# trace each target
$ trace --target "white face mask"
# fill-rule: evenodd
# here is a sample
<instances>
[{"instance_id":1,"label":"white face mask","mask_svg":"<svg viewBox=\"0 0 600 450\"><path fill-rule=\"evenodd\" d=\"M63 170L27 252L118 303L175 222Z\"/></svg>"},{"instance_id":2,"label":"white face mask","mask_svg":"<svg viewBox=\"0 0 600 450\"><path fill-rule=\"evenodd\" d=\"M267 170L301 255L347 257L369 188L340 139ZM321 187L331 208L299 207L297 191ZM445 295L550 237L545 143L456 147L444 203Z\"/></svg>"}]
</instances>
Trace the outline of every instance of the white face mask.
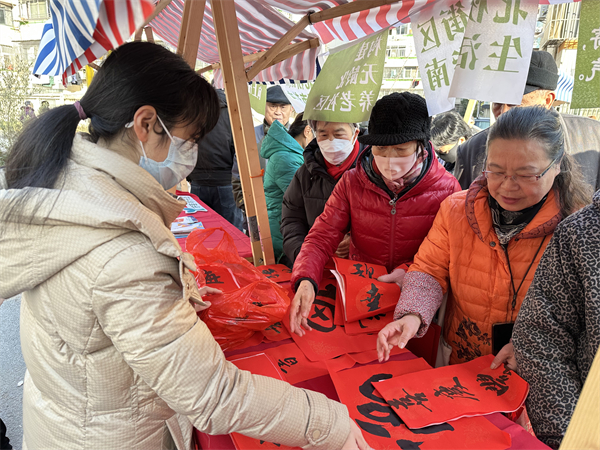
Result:
<instances>
[{"instance_id":1,"label":"white face mask","mask_svg":"<svg viewBox=\"0 0 600 450\"><path fill-rule=\"evenodd\" d=\"M186 141L178 137L173 137L165 126L159 116L157 117L163 128L171 140L168 154L166 158L163 162L158 162L151 159L147 158L143 144L140 140L143 155L140 159L139 165L148 172L162 185L164 189L170 189L175 186L192 172L196 164L198 153L198 145L194 142ZM125 126L129 128L133 126L133 121Z\"/></svg>"},{"instance_id":2,"label":"white face mask","mask_svg":"<svg viewBox=\"0 0 600 450\"><path fill-rule=\"evenodd\" d=\"M335 165L339 165L344 162L351 153L354 147L354 140L336 139L331 140L327 139L326 140L318 141L318 145L324 158L331 164Z\"/></svg>"},{"instance_id":3,"label":"white face mask","mask_svg":"<svg viewBox=\"0 0 600 450\"><path fill-rule=\"evenodd\" d=\"M418 150L411 155L403 157L386 157L373 155L377 166L379 169L383 177L391 181L395 181L403 177L414 165L417 159Z\"/></svg>"}]
</instances>

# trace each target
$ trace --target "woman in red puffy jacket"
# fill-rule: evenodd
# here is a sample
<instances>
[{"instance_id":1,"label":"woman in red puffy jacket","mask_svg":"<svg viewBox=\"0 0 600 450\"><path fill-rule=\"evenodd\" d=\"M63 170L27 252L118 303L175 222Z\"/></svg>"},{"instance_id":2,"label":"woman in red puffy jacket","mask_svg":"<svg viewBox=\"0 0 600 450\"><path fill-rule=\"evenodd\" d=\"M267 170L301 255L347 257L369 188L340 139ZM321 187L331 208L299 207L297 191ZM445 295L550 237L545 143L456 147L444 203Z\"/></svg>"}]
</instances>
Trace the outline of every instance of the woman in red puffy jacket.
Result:
<instances>
[{"instance_id":1,"label":"woman in red puffy jacket","mask_svg":"<svg viewBox=\"0 0 600 450\"><path fill-rule=\"evenodd\" d=\"M424 98L404 91L384 96L374 106L369 123L369 134L358 138L361 143L369 145L359 157L356 168L346 172L336 186L323 211L311 229L294 264L291 283L296 293L290 308L291 330L301 336L310 328L306 321L326 264L334 253L346 233L351 232L350 259L385 266L390 274L379 279L400 284L405 272L397 267L411 261L431 227L442 200L461 189L456 179L441 166L429 141L431 121Z\"/></svg>"}]
</instances>

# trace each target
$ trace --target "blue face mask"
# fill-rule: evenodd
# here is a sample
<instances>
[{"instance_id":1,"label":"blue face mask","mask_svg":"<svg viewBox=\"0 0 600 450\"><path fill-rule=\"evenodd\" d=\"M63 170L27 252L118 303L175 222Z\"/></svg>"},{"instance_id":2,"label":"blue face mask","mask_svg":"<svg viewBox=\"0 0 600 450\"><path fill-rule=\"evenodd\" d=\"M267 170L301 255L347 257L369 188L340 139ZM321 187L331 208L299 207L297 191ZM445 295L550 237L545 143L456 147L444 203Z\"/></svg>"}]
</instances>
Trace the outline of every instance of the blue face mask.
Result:
<instances>
[{"instance_id":1,"label":"blue face mask","mask_svg":"<svg viewBox=\"0 0 600 450\"><path fill-rule=\"evenodd\" d=\"M166 158L163 162L158 162L147 158L143 144L140 140L143 155L140 159L139 165L152 175L165 189L170 189L175 186L192 172L196 164L198 153L198 144L177 137L173 137L165 126L158 115L157 117L163 128L171 140L171 144L169 148L169 152ZM129 128L133 126L133 121L125 126Z\"/></svg>"}]
</instances>

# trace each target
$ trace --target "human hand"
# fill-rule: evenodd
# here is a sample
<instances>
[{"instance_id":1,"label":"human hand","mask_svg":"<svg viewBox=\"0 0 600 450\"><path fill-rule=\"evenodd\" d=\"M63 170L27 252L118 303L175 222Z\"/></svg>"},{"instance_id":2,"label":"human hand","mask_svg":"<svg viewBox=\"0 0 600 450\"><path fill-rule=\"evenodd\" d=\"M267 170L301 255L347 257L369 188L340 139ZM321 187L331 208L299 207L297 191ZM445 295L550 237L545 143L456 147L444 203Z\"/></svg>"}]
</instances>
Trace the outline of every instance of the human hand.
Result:
<instances>
[{"instance_id":1,"label":"human hand","mask_svg":"<svg viewBox=\"0 0 600 450\"><path fill-rule=\"evenodd\" d=\"M194 297L190 297L190 300L196 304L195 308L197 312L199 312L210 307L212 302L207 301L202 298L201 302L197 301ZM222 291L208 286L200 287L198 291L201 297L204 297L206 295L218 294L222 294Z\"/></svg>"},{"instance_id":2,"label":"human hand","mask_svg":"<svg viewBox=\"0 0 600 450\"><path fill-rule=\"evenodd\" d=\"M509 342L500 350L492 362L490 368L495 369L501 365L501 364L505 364L509 369L516 371L517 369L517 363L512 342Z\"/></svg>"},{"instance_id":3,"label":"human hand","mask_svg":"<svg viewBox=\"0 0 600 450\"><path fill-rule=\"evenodd\" d=\"M342 448L342 450L371 450L373 449L369 446L364 438L360 429L352 419L350 419L351 424L351 428L350 433L347 439Z\"/></svg>"},{"instance_id":4,"label":"human hand","mask_svg":"<svg viewBox=\"0 0 600 450\"><path fill-rule=\"evenodd\" d=\"M402 287L402 283L407 271L403 269L397 268L392 271L392 273L380 276L377 280L382 282L389 283L395 283Z\"/></svg>"},{"instance_id":5,"label":"human hand","mask_svg":"<svg viewBox=\"0 0 600 450\"><path fill-rule=\"evenodd\" d=\"M337 249L335 255L336 256L343 259L348 259L351 240L351 237L349 233L344 236L344 237Z\"/></svg>"},{"instance_id":6,"label":"human hand","mask_svg":"<svg viewBox=\"0 0 600 450\"><path fill-rule=\"evenodd\" d=\"M305 329L309 331L313 329L308 324L308 317L310 310L315 298L315 294L313 284L307 280L303 280L300 284L290 306L290 331L302 337L305 333Z\"/></svg>"},{"instance_id":7,"label":"human hand","mask_svg":"<svg viewBox=\"0 0 600 450\"><path fill-rule=\"evenodd\" d=\"M421 320L417 315L409 314L396 321L392 322L387 325L379 332L377 340L377 351L379 363L380 362L388 361L390 353L394 346L398 345L402 349L404 348L409 340L415 336L418 331L421 324Z\"/></svg>"}]
</instances>

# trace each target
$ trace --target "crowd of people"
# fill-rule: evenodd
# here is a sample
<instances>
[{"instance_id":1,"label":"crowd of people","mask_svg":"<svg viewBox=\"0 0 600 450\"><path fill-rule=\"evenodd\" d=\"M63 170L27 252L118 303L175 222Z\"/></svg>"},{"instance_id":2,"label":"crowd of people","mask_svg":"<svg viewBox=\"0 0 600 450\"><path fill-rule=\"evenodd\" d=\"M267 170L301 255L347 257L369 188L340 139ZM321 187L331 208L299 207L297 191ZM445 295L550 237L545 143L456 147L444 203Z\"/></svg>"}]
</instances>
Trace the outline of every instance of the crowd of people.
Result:
<instances>
[{"instance_id":1,"label":"crowd of people","mask_svg":"<svg viewBox=\"0 0 600 450\"><path fill-rule=\"evenodd\" d=\"M82 99L75 104L53 108L28 122L0 174L0 297L7 298L22 292L21 343L27 370L24 387L24 441L27 448L190 448L191 426L210 434L238 433L291 446L331 449L370 448L344 406L317 393L237 369L225 357L196 311L210 307L211 288L198 288L193 277L195 266L168 229L182 205L165 191L187 177L193 193L241 230L245 229L226 94L213 88L178 56L155 44L136 42L123 45L109 55ZM268 88L264 121L254 129L262 163L270 227L277 261L292 267L290 330L301 336L311 331L307 320L326 264L332 256L385 266L389 273L379 280L400 285L402 291L392 320L377 336L378 360L386 362L392 349L424 335L433 322L442 326L439 364L456 364L494 353L492 368L505 364L531 384L526 406L536 437L556 449L560 445L600 342L600 263L595 252L600 248L600 194L591 195L600 185L600 124L590 119L559 114L552 107L559 72L549 52L534 52L521 105L493 104L494 125L476 134L455 110L430 118L424 98L404 91L384 96L374 104L366 131L354 123L305 120L301 113L290 123L291 105L280 86ZM88 135L75 134L81 119L91 119Z\"/></svg>"}]
</instances>

